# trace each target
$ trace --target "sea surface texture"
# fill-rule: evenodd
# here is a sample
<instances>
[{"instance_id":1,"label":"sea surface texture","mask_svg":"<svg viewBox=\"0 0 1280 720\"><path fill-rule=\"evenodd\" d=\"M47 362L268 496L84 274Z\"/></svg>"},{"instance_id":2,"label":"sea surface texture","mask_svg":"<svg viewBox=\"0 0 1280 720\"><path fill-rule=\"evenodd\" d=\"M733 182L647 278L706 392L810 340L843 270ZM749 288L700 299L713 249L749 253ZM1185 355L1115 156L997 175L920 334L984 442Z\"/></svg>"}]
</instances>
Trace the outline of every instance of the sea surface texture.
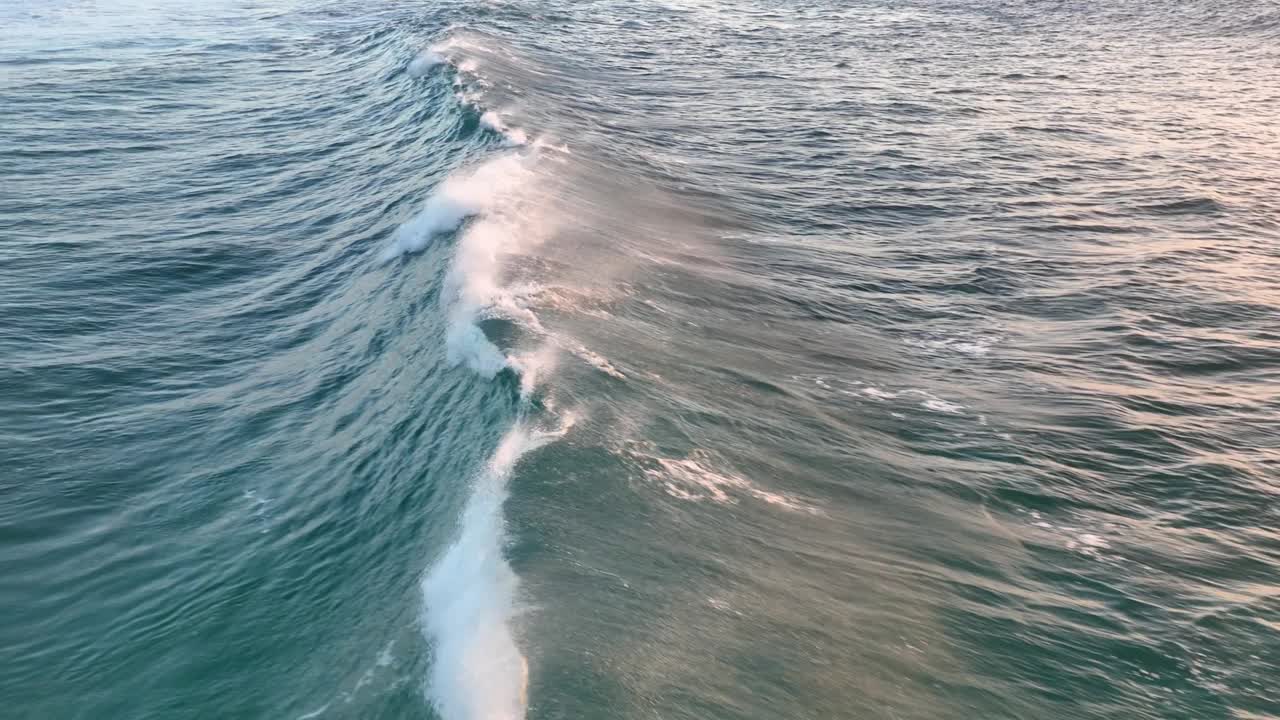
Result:
<instances>
[{"instance_id":1,"label":"sea surface texture","mask_svg":"<svg viewBox=\"0 0 1280 720\"><path fill-rule=\"evenodd\" d=\"M1239 0L530 0L526 2L346 0L0 0L0 716L7 720L1275 720L1280 717L1280 5Z\"/></svg>"}]
</instances>

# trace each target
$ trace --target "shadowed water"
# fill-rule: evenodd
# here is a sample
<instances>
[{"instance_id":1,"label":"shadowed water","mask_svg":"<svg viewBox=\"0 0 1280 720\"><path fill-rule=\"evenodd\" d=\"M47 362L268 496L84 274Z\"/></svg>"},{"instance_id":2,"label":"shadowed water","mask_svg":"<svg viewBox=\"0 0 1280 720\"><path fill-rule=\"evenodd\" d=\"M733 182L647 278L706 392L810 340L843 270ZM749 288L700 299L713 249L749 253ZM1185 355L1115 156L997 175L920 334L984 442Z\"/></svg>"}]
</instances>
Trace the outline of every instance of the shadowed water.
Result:
<instances>
[{"instance_id":1,"label":"shadowed water","mask_svg":"<svg viewBox=\"0 0 1280 720\"><path fill-rule=\"evenodd\" d=\"M0 716L44 720L68 718L885 718L1280 718L1280 151L1280 15L1269 4L961 0L787 4L767 0L328 3L20 2L0 7Z\"/></svg>"}]
</instances>

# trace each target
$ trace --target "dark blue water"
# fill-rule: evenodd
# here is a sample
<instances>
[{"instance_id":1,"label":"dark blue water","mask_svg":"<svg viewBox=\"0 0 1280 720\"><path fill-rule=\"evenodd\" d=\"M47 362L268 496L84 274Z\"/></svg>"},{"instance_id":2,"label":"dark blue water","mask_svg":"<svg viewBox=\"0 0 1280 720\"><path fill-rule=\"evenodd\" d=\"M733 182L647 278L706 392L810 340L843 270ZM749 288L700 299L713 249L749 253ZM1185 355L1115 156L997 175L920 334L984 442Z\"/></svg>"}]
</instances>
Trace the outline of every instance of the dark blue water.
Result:
<instances>
[{"instance_id":1,"label":"dark blue water","mask_svg":"<svg viewBox=\"0 0 1280 720\"><path fill-rule=\"evenodd\" d=\"M1280 719L1280 35L1274 3L984 0L782 3L766 0L347 3L12 0L0 9L0 717L27 720L126 718L624 718Z\"/></svg>"}]
</instances>

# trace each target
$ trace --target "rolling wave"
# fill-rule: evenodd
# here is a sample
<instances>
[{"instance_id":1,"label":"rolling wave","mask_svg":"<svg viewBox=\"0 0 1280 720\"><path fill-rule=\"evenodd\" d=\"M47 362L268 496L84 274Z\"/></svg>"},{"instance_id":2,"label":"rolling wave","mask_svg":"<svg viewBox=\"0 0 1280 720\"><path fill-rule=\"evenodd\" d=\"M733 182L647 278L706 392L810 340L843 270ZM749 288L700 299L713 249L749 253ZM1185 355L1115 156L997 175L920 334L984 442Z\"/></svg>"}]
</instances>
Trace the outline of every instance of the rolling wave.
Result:
<instances>
[{"instance_id":1,"label":"rolling wave","mask_svg":"<svg viewBox=\"0 0 1280 720\"><path fill-rule=\"evenodd\" d=\"M548 335L535 313L520 301L529 289L515 292L505 284L506 264L546 241L552 232L551 210L539 191L541 152L536 148L497 151L492 157L454 172L432 193L419 213L398 228L380 257L382 263L423 250L433 240L453 233L456 237L440 297L440 311L446 322L445 345L449 364L463 365L487 380L508 369L521 375L522 410L474 481L459 523L458 536L426 572L421 583L423 601L421 625L434 653L426 687L432 703L446 720L513 720L524 717L528 670L511 624L518 612L518 579L504 557L506 539L502 511L510 477L521 456L563 436L573 424L573 413L563 413L554 430L538 429L530 418L529 398L554 365L555 349L548 343L512 357L488 337L479 322L499 318L516 323L538 338ZM406 71L419 78L440 64L450 64L444 53L459 47L475 47L470 41L446 39L413 59ZM515 145L524 143L524 134L508 127L495 111L482 111L479 124ZM464 111L477 101L458 97Z\"/></svg>"}]
</instances>

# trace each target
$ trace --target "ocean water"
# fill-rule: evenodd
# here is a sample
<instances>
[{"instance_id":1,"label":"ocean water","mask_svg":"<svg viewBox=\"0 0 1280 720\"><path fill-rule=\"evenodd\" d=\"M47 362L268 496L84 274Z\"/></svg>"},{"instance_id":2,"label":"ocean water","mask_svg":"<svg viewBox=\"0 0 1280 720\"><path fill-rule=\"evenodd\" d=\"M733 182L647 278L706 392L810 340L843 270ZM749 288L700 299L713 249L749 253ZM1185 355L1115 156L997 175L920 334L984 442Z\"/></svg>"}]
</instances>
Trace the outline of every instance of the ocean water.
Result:
<instances>
[{"instance_id":1,"label":"ocean water","mask_svg":"<svg viewBox=\"0 0 1280 720\"><path fill-rule=\"evenodd\" d=\"M996 0L533 0L526 2L7 0L0 2L0 717L13 720L200 719L1056 719L1280 719L1280 11L1274 3Z\"/></svg>"}]
</instances>

